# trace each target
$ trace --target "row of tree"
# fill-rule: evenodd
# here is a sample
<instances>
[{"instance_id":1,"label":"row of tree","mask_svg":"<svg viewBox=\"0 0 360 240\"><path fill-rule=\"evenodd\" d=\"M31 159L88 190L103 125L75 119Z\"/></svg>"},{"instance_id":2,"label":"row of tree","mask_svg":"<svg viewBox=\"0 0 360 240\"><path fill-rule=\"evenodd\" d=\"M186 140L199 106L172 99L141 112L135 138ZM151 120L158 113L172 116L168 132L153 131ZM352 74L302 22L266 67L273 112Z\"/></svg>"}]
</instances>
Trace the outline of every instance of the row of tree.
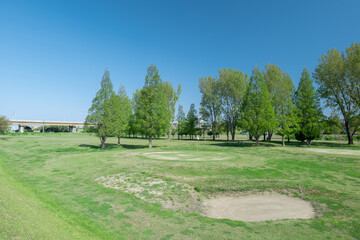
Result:
<instances>
[{"instance_id":1,"label":"row of tree","mask_svg":"<svg viewBox=\"0 0 360 240\"><path fill-rule=\"evenodd\" d=\"M199 87L202 95L200 112L202 116L211 127L214 141L217 129L220 125L219 119L223 117L228 132L230 132L233 140L235 135L236 128L239 127L249 132L256 140L256 145L259 145L259 138L266 133L269 142L274 132L282 136L283 145L285 145L284 138L294 134L299 141L306 141L309 146L311 141L319 136L325 117L320 106L320 98L324 99L327 107L331 107L334 111L342 114L349 145L353 143L353 136L360 125L360 43L355 43L346 49L346 53L333 49L324 54L314 72L313 77L319 86L316 92L309 72L305 67L302 73L297 91L289 75L273 64L268 64L262 73L256 65L250 78L242 72L232 69L223 69L219 71L220 78L208 76L199 80Z\"/></svg>"},{"instance_id":2,"label":"row of tree","mask_svg":"<svg viewBox=\"0 0 360 240\"><path fill-rule=\"evenodd\" d=\"M295 136L297 140L310 144L312 140L320 136L321 131L330 131L331 127L336 125L339 129L339 118L336 113L342 114L349 145L353 143L353 136L360 125L360 43L356 43L347 48L345 53L334 49L323 55L312 77L320 87L316 92L312 79L308 70L304 67L297 90L289 75L274 64L267 64L262 72L256 65L250 77L245 73L232 69L219 69L219 77L205 77L199 79L199 88L202 95L198 117L193 103L186 117L181 104L175 119L175 106L181 92L181 85L176 91L170 83L161 79L156 66L152 65L148 68L144 86L135 92L131 101L122 86L115 95L108 71L106 69L101 83L101 87L93 101L86 119L86 128L93 131L100 137L102 148L105 148L106 137L117 136L119 146L121 136L126 134L135 135L140 134L149 139L149 147L152 147L152 138L166 134L171 135L173 130L172 125L176 119L178 136L189 135L191 139L201 131L203 135L210 131L213 141L221 128L234 140L236 131L240 129L249 133L250 139L254 138L259 146L259 139L263 134L269 142L274 134L281 135L284 146L286 137ZM331 118L334 123L324 126L325 119L320 104L320 98L324 99L327 107L331 107L333 111Z\"/></svg>"}]
</instances>

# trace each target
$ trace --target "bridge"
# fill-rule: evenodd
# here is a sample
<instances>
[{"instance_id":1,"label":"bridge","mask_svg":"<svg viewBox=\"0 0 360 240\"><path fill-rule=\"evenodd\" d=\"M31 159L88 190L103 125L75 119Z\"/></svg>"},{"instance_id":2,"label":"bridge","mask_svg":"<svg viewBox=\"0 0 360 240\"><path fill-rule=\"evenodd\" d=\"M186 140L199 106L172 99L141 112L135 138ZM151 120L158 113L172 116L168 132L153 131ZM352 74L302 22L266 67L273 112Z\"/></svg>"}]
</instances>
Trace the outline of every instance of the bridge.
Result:
<instances>
[{"instance_id":1,"label":"bridge","mask_svg":"<svg viewBox=\"0 0 360 240\"><path fill-rule=\"evenodd\" d=\"M44 125L51 126L69 126L69 132L76 132L76 128L80 126L84 126L84 123L82 122L68 122L62 121L64 122L52 121L48 121L28 120L9 120L10 125L18 125L19 127L19 132L24 132L24 126L30 125L35 126L46 126Z\"/></svg>"}]
</instances>

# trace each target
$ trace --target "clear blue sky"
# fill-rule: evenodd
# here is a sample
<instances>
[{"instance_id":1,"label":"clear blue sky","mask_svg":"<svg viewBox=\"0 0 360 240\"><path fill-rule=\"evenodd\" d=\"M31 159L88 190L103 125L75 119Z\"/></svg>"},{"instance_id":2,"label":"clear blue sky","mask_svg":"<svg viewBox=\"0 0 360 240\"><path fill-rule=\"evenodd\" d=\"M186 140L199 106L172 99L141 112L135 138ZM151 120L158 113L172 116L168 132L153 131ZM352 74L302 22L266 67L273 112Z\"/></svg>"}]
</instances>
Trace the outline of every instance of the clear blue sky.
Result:
<instances>
[{"instance_id":1,"label":"clear blue sky","mask_svg":"<svg viewBox=\"0 0 360 240\"><path fill-rule=\"evenodd\" d=\"M114 88L118 89L120 83L124 85L130 98L136 89L143 86L147 67L153 63L157 65L161 77L176 86L181 82L183 90L180 101L187 112L191 103L195 103L198 109L201 96L198 89L198 78L210 75L217 76L220 68L236 68L250 74L256 63L262 70L267 63L274 63L290 74L297 86L304 65L312 72L322 54L331 48L343 50L352 43L360 40L360 0L314 1L193 1L182 0L160 1L55 1L50 0L38 1L2 0L0 4L0 115L6 115L9 119L69 121L83 121L94 97L100 86L100 82L105 68L109 69Z\"/></svg>"}]
</instances>

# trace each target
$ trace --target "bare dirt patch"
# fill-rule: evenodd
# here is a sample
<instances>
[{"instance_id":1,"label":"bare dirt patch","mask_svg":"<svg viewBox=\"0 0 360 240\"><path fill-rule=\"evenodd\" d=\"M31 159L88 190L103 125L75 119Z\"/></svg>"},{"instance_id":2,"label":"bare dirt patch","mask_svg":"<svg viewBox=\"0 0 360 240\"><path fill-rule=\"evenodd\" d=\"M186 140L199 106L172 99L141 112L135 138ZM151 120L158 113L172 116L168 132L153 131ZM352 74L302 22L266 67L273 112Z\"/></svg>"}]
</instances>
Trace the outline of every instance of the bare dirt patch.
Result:
<instances>
[{"instance_id":1,"label":"bare dirt patch","mask_svg":"<svg viewBox=\"0 0 360 240\"><path fill-rule=\"evenodd\" d=\"M356 150L347 150L331 149L325 149L311 148L306 149L309 151L323 153L333 154L350 155L356 155L360 156L360 151Z\"/></svg>"},{"instance_id":2,"label":"bare dirt patch","mask_svg":"<svg viewBox=\"0 0 360 240\"><path fill-rule=\"evenodd\" d=\"M146 201L160 204L164 207L176 210L180 209L186 212L201 212L201 207L202 209L200 198L198 194L192 186L173 181L145 175L147 174L137 173L124 174L120 173L105 177L105 175L94 180L106 187L120 190L127 193L133 194L137 197Z\"/></svg>"},{"instance_id":3,"label":"bare dirt patch","mask_svg":"<svg viewBox=\"0 0 360 240\"><path fill-rule=\"evenodd\" d=\"M204 208L204 212L203 215L213 218L247 221L249 222L285 219L309 219L315 217L314 209L310 203L301 199L278 194L264 194L262 195L236 196L217 197L212 199L204 200L203 204Z\"/></svg>"}]
</instances>

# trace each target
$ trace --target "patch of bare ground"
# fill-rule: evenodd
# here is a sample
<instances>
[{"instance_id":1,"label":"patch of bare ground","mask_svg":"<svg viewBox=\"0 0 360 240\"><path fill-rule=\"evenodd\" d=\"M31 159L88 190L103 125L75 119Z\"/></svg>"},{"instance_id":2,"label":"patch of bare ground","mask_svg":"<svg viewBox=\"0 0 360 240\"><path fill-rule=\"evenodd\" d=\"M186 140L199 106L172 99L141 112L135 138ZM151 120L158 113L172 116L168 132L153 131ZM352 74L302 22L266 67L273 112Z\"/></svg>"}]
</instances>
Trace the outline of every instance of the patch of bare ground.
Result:
<instances>
[{"instance_id":1,"label":"patch of bare ground","mask_svg":"<svg viewBox=\"0 0 360 240\"><path fill-rule=\"evenodd\" d=\"M172 181L166 181L160 178L153 177L138 173L134 173L130 174L115 174L107 177L103 176L94 180L106 187L120 190L124 192L132 194L141 199L149 202L161 204L163 207L178 210L180 209L186 212L201 212L202 210L201 199L198 193L189 185Z\"/></svg>"},{"instance_id":2,"label":"patch of bare ground","mask_svg":"<svg viewBox=\"0 0 360 240\"><path fill-rule=\"evenodd\" d=\"M311 148L307 148L308 151L323 153L333 154L348 155L356 155L360 156L360 151L358 150L347 150L331 149L327 149Z\"/></svg>"}]
</instances>

